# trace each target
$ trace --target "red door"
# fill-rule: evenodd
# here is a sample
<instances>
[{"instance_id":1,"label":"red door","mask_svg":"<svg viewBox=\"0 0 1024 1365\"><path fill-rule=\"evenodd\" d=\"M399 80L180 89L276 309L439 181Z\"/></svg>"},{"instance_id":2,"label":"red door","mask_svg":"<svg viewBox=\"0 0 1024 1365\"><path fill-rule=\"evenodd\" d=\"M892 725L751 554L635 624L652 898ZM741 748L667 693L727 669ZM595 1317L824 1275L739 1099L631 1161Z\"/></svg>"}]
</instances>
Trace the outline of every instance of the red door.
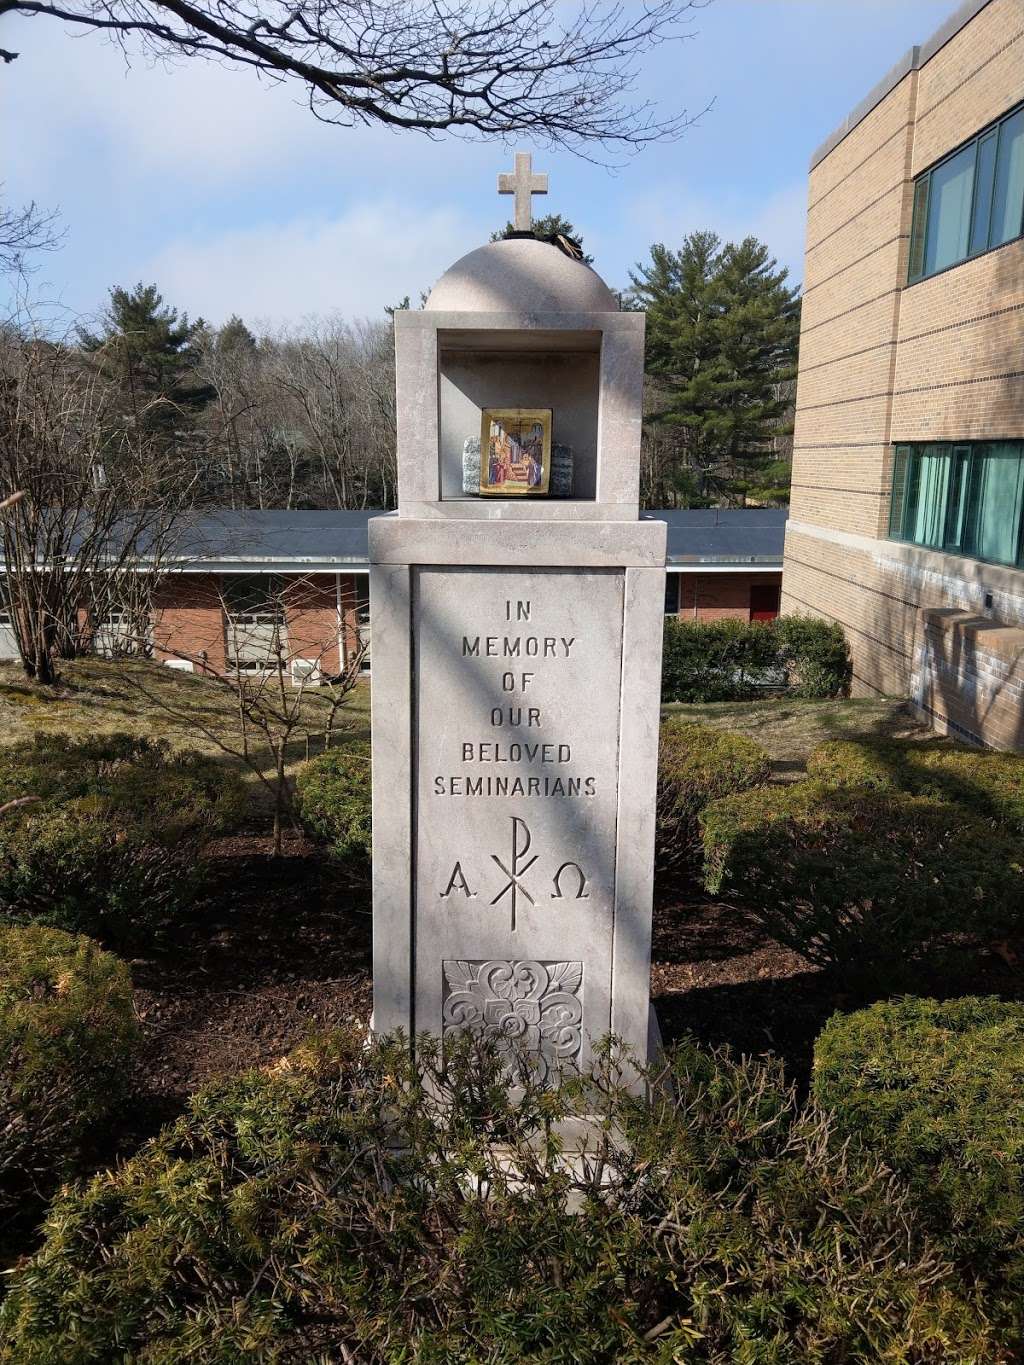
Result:
<instances>
[{"instance_id":1,"label":"red door","mask_svg":"<svg viewBox=\"0 0 1024 1365\"><path fill-rule=\"evenodd\" d=\"M778 584L750 585L750 621L769 621L778 617L780 608L780 587Z\"/></svg>"}]
</instances>

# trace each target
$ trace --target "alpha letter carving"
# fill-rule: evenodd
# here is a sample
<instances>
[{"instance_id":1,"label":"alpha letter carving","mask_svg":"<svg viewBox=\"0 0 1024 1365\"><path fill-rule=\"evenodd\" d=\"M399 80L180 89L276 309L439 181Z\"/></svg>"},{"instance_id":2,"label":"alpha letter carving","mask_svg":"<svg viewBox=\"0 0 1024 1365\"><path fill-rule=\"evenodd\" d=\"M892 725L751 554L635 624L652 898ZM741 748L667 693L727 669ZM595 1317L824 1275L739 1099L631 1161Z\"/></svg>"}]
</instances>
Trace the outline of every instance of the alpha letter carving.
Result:
<instances>
[{"instance_id":1,"label":"alpha letter carving","mask_svg":"<svg viewBox=\"0 0 1024 1365\"><path fill-rule=\"evenodd\" d=\"M447 888L439 894L442 899L446 898L452 893L453 889L462 891L467 898L475 898L476 894L471 891L461 867L461 863L457 862L452 872Z\"/></svg>"}]
</instances>

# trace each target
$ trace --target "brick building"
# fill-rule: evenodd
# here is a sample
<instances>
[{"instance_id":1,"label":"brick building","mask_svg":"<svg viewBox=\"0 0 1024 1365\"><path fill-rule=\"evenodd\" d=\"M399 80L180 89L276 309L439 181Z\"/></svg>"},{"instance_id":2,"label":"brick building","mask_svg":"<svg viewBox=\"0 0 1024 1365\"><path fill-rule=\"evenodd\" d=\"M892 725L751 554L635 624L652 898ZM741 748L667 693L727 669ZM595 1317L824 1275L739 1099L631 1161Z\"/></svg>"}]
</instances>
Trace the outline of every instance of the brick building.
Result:
<instances>
[{"instance_id":1,"label":"brick building","mask_svg":"<svg viewBox=\"0 0 1024 1365\"><path fill-rule=\"evenodd\" d=\"M939 729L1001 748L1024 749L1024 236L1024 0L970 0L921 46L911 49L814 154L811 165L791 509L784 550L783 611L816 613L841 622L851 642L855 694L907 694Z\"/></svg>"},{"instance_id":2,"label":"brick building","mask_svg":"<svg viewBox=\"0 0 1024 1365\"><path fill-rule=\"evenodd\" d=\"M155 658L173 667L192 668L206 664L213 670L259 671L272 653L275 640L283 640L287 659L335 673L360 640L369 643L371 626L368 591L367 523L380 512L222 511L201 517L187 534L179 558L157 587L150 632ZM779 613L785 510L710 510L647 512L647 517L668 522L666 614L701 619L769 620ZM109 620L93 623L92 634L100 652L114 650L124 624L116 615ZM10 629L0 611L0 659L17 657Z\"/></svg>"}]
</instances>

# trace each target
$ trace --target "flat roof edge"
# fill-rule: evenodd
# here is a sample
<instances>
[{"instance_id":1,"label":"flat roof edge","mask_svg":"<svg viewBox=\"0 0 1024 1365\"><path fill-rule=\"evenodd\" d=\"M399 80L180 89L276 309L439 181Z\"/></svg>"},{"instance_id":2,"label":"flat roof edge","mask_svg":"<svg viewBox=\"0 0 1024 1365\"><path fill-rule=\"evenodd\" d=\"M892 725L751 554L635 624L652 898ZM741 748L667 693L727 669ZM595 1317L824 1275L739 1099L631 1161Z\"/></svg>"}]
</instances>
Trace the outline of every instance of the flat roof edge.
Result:
<instances>
[{"instance_id":1,"label":"flat roof edge","mask_svg":"<svg viewBox=\"0 0 1024 1365\"><path fill-rule=\"evenodd\" d=\"M969 23L992 0L967 0L922 44L910 48L891 69L854 108L830 135L819 145L810 158L809 171L813 169L842 142L849 133L908 75L924 66L947 43Z\"/></svg>"}]
</instances>

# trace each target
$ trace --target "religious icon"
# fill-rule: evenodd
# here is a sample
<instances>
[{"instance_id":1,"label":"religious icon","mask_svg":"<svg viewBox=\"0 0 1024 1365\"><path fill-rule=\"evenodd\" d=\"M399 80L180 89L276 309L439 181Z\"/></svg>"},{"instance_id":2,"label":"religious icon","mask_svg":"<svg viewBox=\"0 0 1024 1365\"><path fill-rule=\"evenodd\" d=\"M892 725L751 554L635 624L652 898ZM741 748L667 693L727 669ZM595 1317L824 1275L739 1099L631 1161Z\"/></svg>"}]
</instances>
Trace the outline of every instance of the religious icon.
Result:
<instances>
[{"instance_id":1,"label":"religious icon","mask_svg":"<svg viewBox=\"0 0 1024 1365\"><path fill-rule=\"evenodd\" d=\"M551 470L551 437L552 409L510 409L484 409L482 413L480 479L479 490L482 495L504 496L517 495L548 495Z\"/></svg>"}]
</instances>

